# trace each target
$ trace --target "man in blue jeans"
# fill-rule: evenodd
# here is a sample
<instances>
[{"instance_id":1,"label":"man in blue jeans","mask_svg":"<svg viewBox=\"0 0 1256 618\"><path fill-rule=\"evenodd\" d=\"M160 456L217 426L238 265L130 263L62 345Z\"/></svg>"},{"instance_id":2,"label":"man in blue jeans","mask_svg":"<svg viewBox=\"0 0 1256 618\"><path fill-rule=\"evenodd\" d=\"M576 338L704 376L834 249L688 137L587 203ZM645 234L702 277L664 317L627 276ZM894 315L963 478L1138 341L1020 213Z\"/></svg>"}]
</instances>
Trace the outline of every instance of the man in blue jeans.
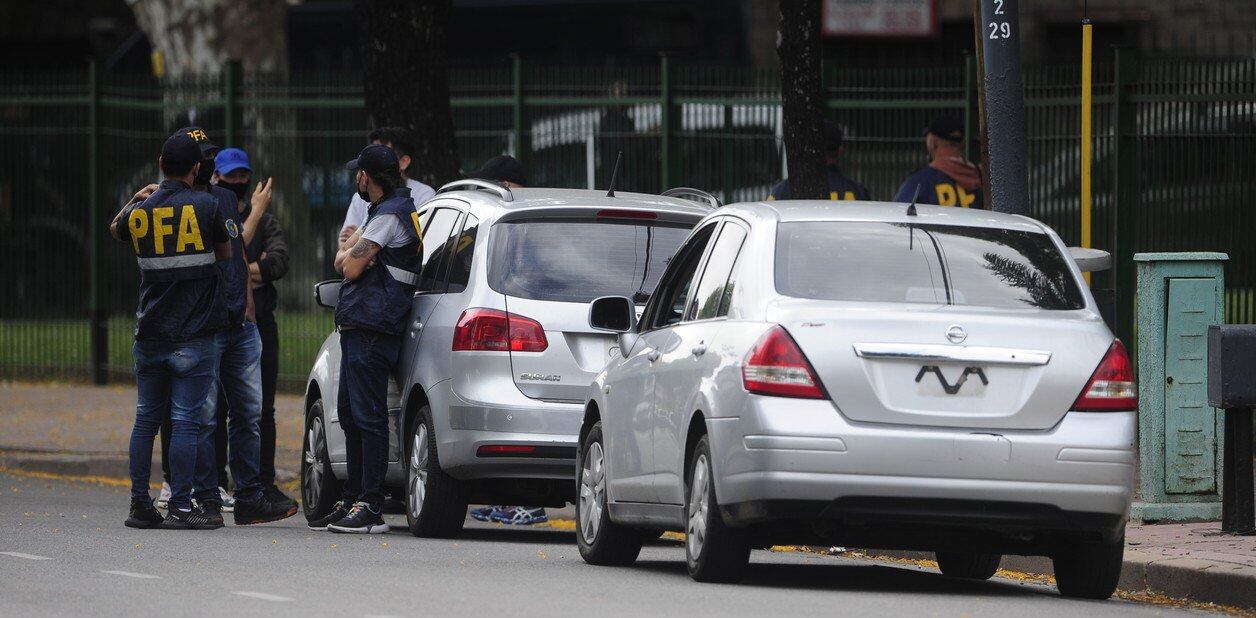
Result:
<instances>
[{"instance_id":1,"label":"man in blue jeans","mask_svg":"<svg viewBox=\"0 0 1256 618\"><path fill-rule=\"evenodd\" d=\"M346 438L347 477L341 500L327 517L309 522L309 527L342 533L375 534L390 530L381 517L382 485L387 471L389 442L387 396L389 376L398 360L403 333L418 280L421 242L413 218L415 205L401 175L398 159L390 147L376 144L365 147L357 158L346 166L355 173L358 195L369 204L363 225L342 245L335 259L335 268L345 276L335 312L342 353L337 410Z\"/></svg>"},{"instance_id":2,"label":"man in blue jeans","mask_svg":"<svg viewBox=\"0 0 1256 618\"><path fill-rule=\"evenodd\" d=\"M200 168L201 153L194 136L182 131L165 140L158 163L165 180L145 200L133 200L120 211L109 227L115 239L132 244L141 273L134 352L138 396L136 418L130 441L131 504L126 526L136 528L204 529L222 526L192 508L192 480L197 458L197 435L200 429L202 404L212 388L218 356L216 339L227 319L216 261L232 258L232 249L220 209L213 198L190 188ZM153 506L149 491L153 441L165 416L172 420L170 459L172 494L165 519Z\"/></svg>"}]
</instances>

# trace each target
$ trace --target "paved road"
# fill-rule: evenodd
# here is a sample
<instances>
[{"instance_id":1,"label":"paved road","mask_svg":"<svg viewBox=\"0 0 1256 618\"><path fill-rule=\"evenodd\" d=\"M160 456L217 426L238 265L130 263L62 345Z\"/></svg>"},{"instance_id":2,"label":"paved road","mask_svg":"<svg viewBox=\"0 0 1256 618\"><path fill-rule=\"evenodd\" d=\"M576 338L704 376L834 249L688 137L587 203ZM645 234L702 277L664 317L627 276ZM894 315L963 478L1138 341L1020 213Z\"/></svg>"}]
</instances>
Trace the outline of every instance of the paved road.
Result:
<instances>
[{"instance_id":1,"label":"paved road","mask_svg":"<svg viewBox=\"0 0 1256 618\"><path fill-rule=\"evenodd\" d=\"M403 532L367 537L310 532L299 517L279 524L198 532L130 530L122 526L127 496L124 488L0 475L0 615L289 615L354 617L376 615L414 616L485 615L734 615L777 616L819 612L864 615L960 616L1158 615L1181 612L1167 607L1118 601L1090 602L1062 599L1049 587L1003 580L976 583L950 580L927 570L840 558L793 553L756 551L748 580L740 585L700 585L687 578L680 544L664 541L646 548L634 569L592 568L579 559L572 533L549 529L522 529L477 524L456 541L419 540Z\"/></svg>"}]
</instances>

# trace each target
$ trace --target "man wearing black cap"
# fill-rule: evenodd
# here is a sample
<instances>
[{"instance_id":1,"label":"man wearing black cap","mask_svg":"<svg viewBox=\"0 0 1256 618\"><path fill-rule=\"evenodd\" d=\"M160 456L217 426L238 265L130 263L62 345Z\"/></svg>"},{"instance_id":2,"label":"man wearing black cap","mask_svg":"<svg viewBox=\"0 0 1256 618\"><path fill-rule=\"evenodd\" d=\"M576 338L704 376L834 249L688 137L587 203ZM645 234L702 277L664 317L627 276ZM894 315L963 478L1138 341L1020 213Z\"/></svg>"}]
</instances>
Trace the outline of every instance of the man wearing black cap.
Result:
<instances>
[{"instance_id":1,"label":"man wearing black cap","mask_svg":"<svg viewBox=\"0 0 1256 618\"><path fill-rule=\"evenodd\" d=\"M929 165L918 170L908 177L895 195L894 201L908 203L919 192L917 203L970 208L984 208L981 192L981 178L980 169L962 157L962 146L965 135L963 124L956 117L942 116L935 119L929 126L926 133L926 148L930 158Z\"/></svg>"},{"instance_id":2,"label":"man wearing black cap","mask_svg":"<svg viewBox=\"0 0 1256 618\"><path fill-rule=\"evenodd\" d=\"M506 155L498 155L488 160L478 169L468 174L468 178L486 180L498 183L508 188L521 188L526 186L526 176L522 164L512 156Z\"/></svg>"},{"instance_id":3,"label":"man wearing black cap","mask_svg":"<svg viewBox=\"0 0 1256 618\"><path fill-rule=\"evenodd\" d=\"M147 199L130 201L111 222L110 233L118 240L132 244L141 272L134 351L138 398L136 418L130 441L131 508L125 526L136 528L206 529L222 526L191 506L203 403L213 387L218 354L217 337L228 321L216 261L232 258L231 240L220 209L212 196L191 190L203 157L194 137L178 132L165 141L158 164L165 179ZM148 491L154 437L165 417L172 421L169 452L172 493L164 520L152 504Z\"/></svg>"},{"instance_id":4,"label":"man wearing black cap","mask_svg":"<svg viewBox=\"0 0 1256 618\"><path fill-rule=\"evenodd\" d=\"M405 187L410 188L410 195L416 205L420 205L435 195L435 191L429 186L415 179L412 164L416 149L411 132L403 127L379 127L370 132L367 143L383 145L392 149L397 158ZM355 194L351 199L339 237L342 244L363 224L369 204L359 196Z\"/></svg>"},{"instance_id":5,"label":"man wearing black cap","mask_svg":"<svg viewBox=\"0 0 1256 618\"><path fill-rule=\"evenodd\" d=\"M401 176L398 160L392 149L382 145L371 145L362 150L358 158L346 165L353 173L357 192L369 205L364 222L342 246L335 257L335 267L345 278L334 313L341 346L340 373L337 412L346 440L347 477L340 502L327 517L309 522L309 528L370 535L389 531L381 516L382 487L388 464L388 378L397 362L412 298L419 279L421 239L415 225L415 204Z\"/></svg>"},{"instance_id":6,"label":"man wearing black cap","mask_svg":"<svg viewBox=\"0 0 1256 618\"><path fill-rule=\"evenodd\" d=\"M844 133L838 124L832 121L826 120L823 127L824 133L824 152L828 185L830 190L829 199L849 201L870 199L869 192L862 184L845 176L838 164L839 157L843 152ZM783 200L790 199L789 183L788 179L783 179L771 188L769 200Z\"/></svg>"}]
</instances>

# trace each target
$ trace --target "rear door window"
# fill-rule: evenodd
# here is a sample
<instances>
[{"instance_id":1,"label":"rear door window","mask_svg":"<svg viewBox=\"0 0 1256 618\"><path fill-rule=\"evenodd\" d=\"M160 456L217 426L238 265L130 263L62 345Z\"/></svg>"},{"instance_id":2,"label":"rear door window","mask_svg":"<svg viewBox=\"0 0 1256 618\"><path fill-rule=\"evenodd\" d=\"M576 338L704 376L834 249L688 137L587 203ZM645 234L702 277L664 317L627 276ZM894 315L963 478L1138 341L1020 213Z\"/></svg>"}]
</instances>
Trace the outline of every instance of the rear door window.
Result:
<instances>
[{"instance_id":1,"label":"rear door window","mask_svg":"<svg viewBox=\"0 0 1256 618\"><path fill-rule=\"evenodd\" d=\"M454 234L461 212L452 208L436 208L423 223L422 246L422 269L418 291L423 292L444 292L449 262L448 256L452 247L451 238Z\"/></svg>"},{"instance_id":2,"label":"rear door window","mask_svg":"<svg viewBox=\"0 0 1256 618\"><path fill-rule=\"evenodd\" d=\"M780 294L804 298L845 301L898 302L1057 310L1073 310L1085 307L1084 297L1073 276L1066 258L1046 233L990 228L877 222L811 221L781 223L778 228L775 270L776 288Z\"/></svg>"},{"instance_id":3,"label":"rear door window","mask_svg":"<svg viewBox=\"0 0 1256 618\"><path fill-rule=\"evenodd\" d=\"M744 229L738 225L728 221L722 228L713 246L694 296L690 311L690 318L701 320L727 316L727 304L726 297L731 296L732 275L742 247L747 235Z\"/></svg>"},{"instance_id":4,"label":"rear door window","mask_svg":"<svg viewBox=\"0 0 1256 618\"><path fill-rule=\"evenodd\" d=\"M489 281L493 289L509 296L537 300L585 303L601 296L622 295L644 302L657 283L673 254L688 232L689 228L634 222L618 222L593 220L538 219L503 222L493 226Z\"/></svg>"},{"instance_id":5,"label":"rear door window","mask_svg":"<svg viewBox=\"0 0 1256 618\"><path fill-rule=\"evenodd\" d=\"M469 281L474 250L475 239L478 232L479 219L473 215L468 214L462 229L451 249L452 255L448 278L447 293L459 293L465 290Z\"/></svg>"}]
</instances>

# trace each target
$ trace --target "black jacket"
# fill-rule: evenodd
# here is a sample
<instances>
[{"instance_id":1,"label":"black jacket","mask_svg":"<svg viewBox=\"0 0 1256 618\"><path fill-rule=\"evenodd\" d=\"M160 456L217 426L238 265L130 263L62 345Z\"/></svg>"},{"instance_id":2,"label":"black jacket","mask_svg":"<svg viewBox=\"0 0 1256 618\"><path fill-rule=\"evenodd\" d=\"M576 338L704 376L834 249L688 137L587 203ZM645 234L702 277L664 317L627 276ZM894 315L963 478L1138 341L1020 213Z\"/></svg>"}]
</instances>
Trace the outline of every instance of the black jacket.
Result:
<instances>
[{"instance_id":1,"label":"black jacket","mask_svg":"<svg viewBox=\"0 0 1256 618\"><path fill-rule=\"evenodd\" d=\"M259 321L272 318L277 304L277 294L273 282L284 277L288 271L290 256L283 230L278 221L271 213L264 213L252 240L245 249L250 264L257 262L264 284L253 291L256 315ZM266 254L265 258L261 258L262 253ZM247 211L241 216L247 217Z\"/></svg>"}]
</instances>

